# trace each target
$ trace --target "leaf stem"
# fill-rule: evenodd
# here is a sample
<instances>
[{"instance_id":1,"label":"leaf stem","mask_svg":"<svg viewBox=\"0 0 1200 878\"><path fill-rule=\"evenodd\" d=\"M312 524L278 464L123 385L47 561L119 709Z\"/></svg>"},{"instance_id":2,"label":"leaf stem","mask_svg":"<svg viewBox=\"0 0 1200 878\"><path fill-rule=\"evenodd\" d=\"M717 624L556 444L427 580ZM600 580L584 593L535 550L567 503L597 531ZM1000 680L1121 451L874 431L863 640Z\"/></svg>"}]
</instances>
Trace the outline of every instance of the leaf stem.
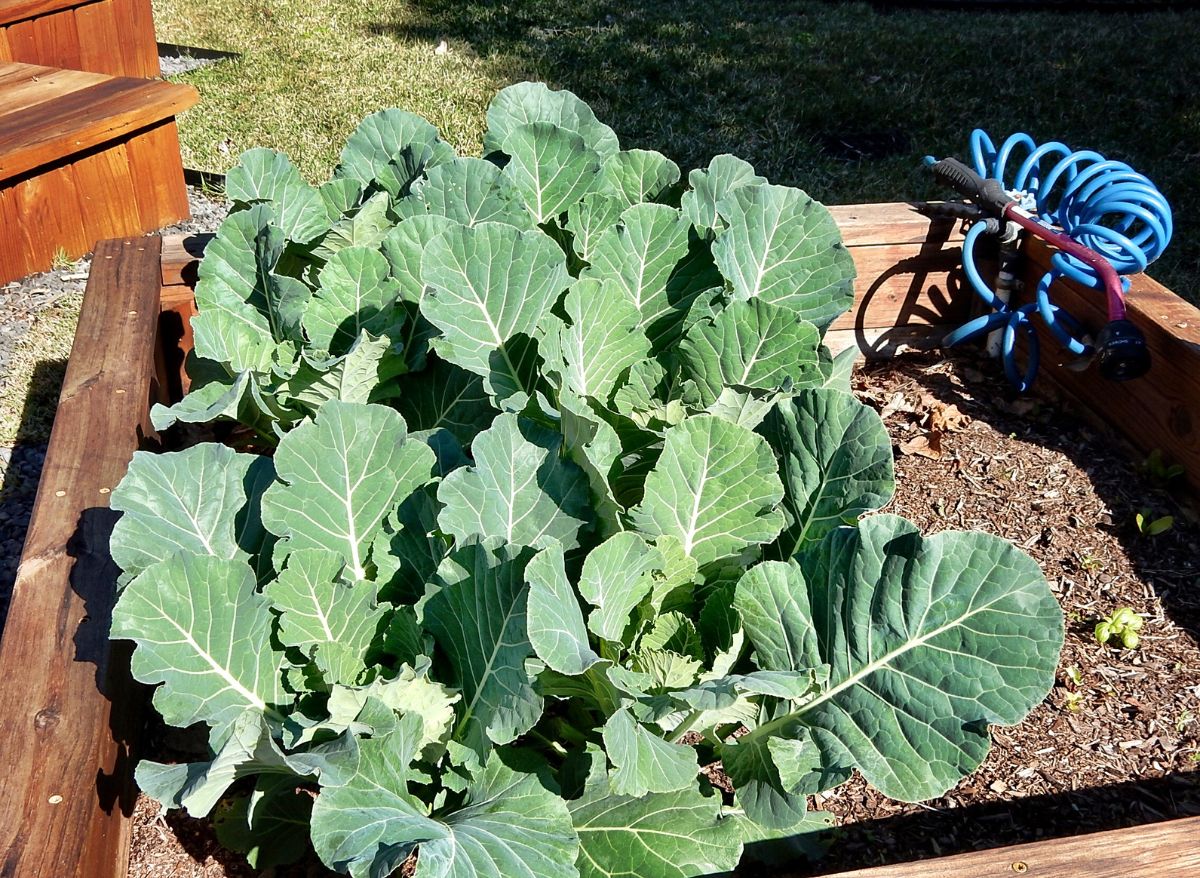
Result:
<instances>
[{"instance_id":1,"label":"leaf stem","mask_svg":"<svg viewBox=\"0 0 1200 878\"><path fill-rule=\"evenodd\" d=\"M681 743L682 739L687 733L691 731L693 726L702 716L705 711L699 710L692 710L670 734L673 743Z\"/></svg>"}]
</instances>

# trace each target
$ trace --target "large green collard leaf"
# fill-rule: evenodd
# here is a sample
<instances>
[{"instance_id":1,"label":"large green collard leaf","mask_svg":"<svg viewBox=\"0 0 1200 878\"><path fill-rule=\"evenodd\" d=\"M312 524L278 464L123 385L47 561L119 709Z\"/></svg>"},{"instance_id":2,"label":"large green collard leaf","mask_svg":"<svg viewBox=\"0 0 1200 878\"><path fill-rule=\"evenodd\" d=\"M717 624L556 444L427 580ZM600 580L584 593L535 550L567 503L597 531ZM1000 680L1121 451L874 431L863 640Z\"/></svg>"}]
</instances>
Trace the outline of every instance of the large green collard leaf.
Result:
<instances>
[{"instance_id":1,"label":"large green collard leaf","mask_svg":"<svg viewBox=\"0 0 1200 878\"><path fill-rule=\"evenodd\" d=\"M441 140L436 128L421 117L396 109L387 109L366 116L350 137L341 153L336 176L355 180L366 190L373 186L386 191L394 198L407 194L408 187L427 169L455 158L454 149Z\"/></svg>"},{"instance_id":2,"label":"large green collard leaf","mask_svg":"<svg viewBox=\"0 0 1200 878\"><path fill-rule=\"evenodd\" d=\"M146 569L128 584L114 608L111 637L136 641L130 668L134 677L145 684L163 684L154 691L153 704L168 724L185 727L201 720L219 728L232 723L247 707L266 712L291 700L281 685L282 654L273 651L268 634L273 621L267 600L257 593L256 577L248 564L241 560L177 554Z\"/></svg>"},{"instance_id":3,"label":"large green collard leaf","mask_svg":"<svg viewBox=\"0 0 1200 878\"><path fill-rule=\"evenodd\" d=\"M818 348L820 344L820 334L816 327L787 309L758 300L733 302L710 321L700 320L689 329L678 350L684 375L694 381L700 404L707 407L716 402L724 389L771 391L788 390L824 380L819 368Z\"/></svg>"},{"instance_id":4,"label":"large green collard leaf","mask_svg":"<svg viewBox=\"0 0 1200 878\"><path fill-rule=\"evenodd\" d=\"M313 845L326 865L359 878L381 878L392 873L419 846L416 878L478 878L482 875L524 878L571 878L576 874L573 864L579 848L564 801L543 787L536 775L513 771L493 755L468 783L462 805L431 816L407 788L414 776L408 767L416 753L414 723L406 716L395 732L363 742L359 772L344 785L323 789L312 811Z\"/></svg>"},{"instance_id":5,"label":"large green collard leaf","mask_svg":"<svg viewBox=\"0 0 1200 878\"><path fill-rule=\"evenodd\" d=\"M365 579L368 550L382 527L383 518L394 510L402 500L430 479L435 456L425 444L406 440L406 426L398 413L382 406L331 401L323 405L315 421L302 424L282 438L274 458L279 481L265 492L262 503L262 519L267 529L283 539L284 551L306 548L324 548L342 555L350 575L354 580Z\"/></svg>"},{"instance_id":6,"label":"large green collard leaf","mask_svg":"<svg viewBox=\"0 0 1200 878\"><path fill-rule=\"evenodd\" d=\"M602 183L603 189L619 198L627 206L641 202L661 200L680 179L681 173L678 165L660 153L651 150L633 149L610 156L604 163L602 170Z\"/></svg>"},{"instance_id":7,"label":"large green collard leaf","mask_svg":"<svg viewBox=\"0 0 1200 878\"><path fill-rule=\"evenodd\" d=\"M274 214L274 223L290 241L303 243L312 240L327 230L330 218L328 209L318 190L307 183L286 155L272 149L256 148L242 153L238 162L226 175L226 195L235 201L247 204L266 202Z\"/></svg>"},{"instance_id":8,"label":"large green collard leaf","mask_svg":"<svg viewBox=\"0 0 1200 878\"><path fill-rule=\"evenodd\" d=\"M191 320L196 354L202 358L226 365L232 375L247 370L265 372L271 368L279 343L286 340L301 341L300 321L311 291L299 281L273 273L286 244L283 233L272 224L273 216L270 206L260 205L233 213L223 222L215 237L207 246L199 268L195 297L198 314Z\"/></svg>"},{"instance_id":9,"label":"large green collard leaf","mask_svg":"<svg viewBox=\"0 0 1200 878\"><path fill-rule=\"evenodd\" d=\"M425 296L426 286L421 277L421 262L425 248L431 240L455 225L455 220L426 213L406 219L390 231L381 243L381 249L390 266L391 274L400 284L400 296L404 304L407 319L401 338L405 357L411 371L418 371L425 368L429 342L439 331L421 314L420 305Z\"/></svg>"},{"instance_id":10,"label":"large green collard leaf","mask_svg":"<svg viewBox=\"0 0 1200 878\"><path fill-rule=\"evenodd\" d=\"M319 286L306 307L302 322L310 343L317 349L337 356L346 354L364 330L376 336L397 334L402 317L395 307L399 294L399 284L389 276L389 264L381 253L368 247L354 246L338 250L319 272Z\"/></svg>"},{"instance_id":11,"label":"large green collard leaf","mask_svg":"<svg viewBox=\"0 0 1200 878\"><path fill-rule=\"evenodd\" d=\"M649 355L650 343L640 328L640 314L614 281L583 278L571 286L562 304L569 323L551 314L545 322L541 351L546 363L545 372L558 374L562 385L582 397L592 397L605 405L623 372Z\"/></svg>"},{"instance_id":12,"label":"large green collard leaf","mask_svg":"<svg viewBox=\"0 0 1200 878\"><path fill-rule=\"evenodd\" d=\"M579 871L581 878L616 878L621 875L642 878L689 878L727 873L736 866L742 854L742 834L738 822L723 814L720 797L702 795L695 786L668 793L654 793L639 797L621 795L611 792L603 776L591 780L581 797L568 803L580 844Z\"/></svg>"},{"instance_id":13,"label":"large green collard leaf","mask_svg":"<svg viewBox=\"0 0 1200 878\"><path fill-rule=\"evenodd\" d=\"M578 586L581 596L595 607L588 620L588 627L600 637L612 643L631 645L632 612L653 593L653 573L665 566L662 554L637 533L623 532L614 535L591 551L585 559Z\"/></svg>"},{"instance_id":14,"label":"large green collard leaf","mask_svg":"<svg viewBox=\"0 0 1200 878\"><path fill-rule=\"evenodd\" d=\"M397 383L394 403L413 432L421 432L446 429L465 447L470 445L478 433L490 425L498 413L492 404L482 379L478 375L435 357L424 371L403 377Z\"/></svg>"},{"instance_id":15,"label":"large green collard leaf","mask_svg":"<svg viewBox=\"0 0 1200 878\"><path fill-rule=\"evenodd\" d=\"M713 158L706 169L693 169L689 175L690 190L683 195L681 205L684 214L700 233L707 234L724 229L724 224L718 213L718 204L732 192L742 187L767 183L766 178L757 175L750 164L732 155L724 154Z\"/></svg>"},{"instance_id":16,"label":"large green collard leaf","mask_svg":"<svg viewBox=\"0 0 1200 878\"><path fill-rule=\"evenodd\" d=\"M641 316L641 325L658 350L679 329L688 308L698 293L720 279L716 277L698 280L686 272L689 250L689 224L675 208L666 205L642 203L629 207L621 214L619 222L600 234L590 254L590 264L580 277L610 278L617 283L627 299L637 307Z\"/></svg>"},{"instance_id":17,"label":"large green collard leaf","mask_svg":"<svg viewBox=\"0 0 1200 878\"><path fill-rule=\"evenodd\" d=\"M614 767L610 777L612 792L617 795L642 797L650 793L668 793L695 786L698 769L696 752L692 747L669 742L636 721L626 708L612 714L603 729L603 738L606 752Z\"/></svg>"},{"instance_id":18,"label":"large green collard leaf","mask_svg":"<svg viewBox=\"0 0 1200 878\"><path fill-rule=\"evenodd\" d=\"M319 548L296 549L287 557L287 565L275 581L264 586L263 593L280 614L277 635L281 644L298 649L308 658L314 651L327 683L355 684L367 666L366 657L387 614L386 608L376 606L374 587L370 582L349 583L343 580L345 561L341 553Z\"/></svg>"},{"instance_id":19,"label":"large green collard leaf","mask_svg":"<svg viewBox=\"0 0 1200 878\"><path fill-rule=\"evenodd\" d=\"M217 840L226 848L243 854L252 868L264 871L276 866L294 863L310 849L309 822L313 801L306 790L298 788L294 778L269 774L260 776L251 793L229 796L211 817Z\"/></svg>"},{"instance_id":20,"label":"large green collard leaf","mask_svg":"<svg viewBox=\"0 0 1200 878\"><path fill-rule=\"evenodd\" d=\"M539 552L526 567L525 575L529 582L528 611L528 635L530 643L537 656L551 669L563 674L580 675L602 659L590 645L582 611L574 590L567 576L562 545L553 545Z\"/></svg>"},{"instance_id":21,"label":"large green collard leaf","mask_svg":"<svg viewBox=\"0 0 1200 878\"><path fill-rule=\"evenodd\" d=\"M351 210L331 227L312 251L312 258L319 263L327 262L340 251L354 246L375 250L395 224L389 215L390 197L386 192L378 192L371 196L360 206Z\"/></svg>"},{"instance_id":22,"label":"large green collard leaf","mask_svg":"<svg viewBox=\"0 0 1200 878\"><path fill-rule=\"evenodd\" d=\"M805 389L791 399L779 402L758 429L780 458L780 470L785 490L783 509L788 523L779 541L769 552L776 558L789 558L806 543L819 540L835 527L853 522L858 516L885 506L894 492L894 471L892 451L883 422L875 411L846 392L829 389Z\"/></svg>"},{"instance_id":23,"label":"large green collard leaf","mask_svg":"<svg viewBox=\"0 0 1200 878\"><path fill-rule=\"evenodd\" d=\"M328 701L330 720L324 726L335 731L350 728L362 729L358 722L370 698L400 715L413 714L421 717L422 725L417 743L423 758L435 762L445 749L445 741L449 734L455 717L454 706L460 699L460 695L428 677L428 659L419 670L404 664L393 678L375 678L370 684L360 687L334 686Z\"/></svg>"},{"instance_id":24,"label":"large green collard leaf","mask_svg":"<svg viewBox=\"0 0 1200 878\"><path fill-rule=\"evenodd\" d=\"M418 202L431 214L446 217L464 225L472 226L482 222L500 222L522 229L531 229L535 224L534 218L525 207L520 190L494 163L474 158L457 158L429 170L424 178L413 184L411 197Z\"/></svg>"},{"instance_id":25,"label":"large green collard leaf","mask_svg":"<svg viewBox=\"0 0 1200 878\"><path fill-rule=\"evenodd\" d=\"M295 373L277 386L276 398L287 398L296 411L286 412L289 421L300 420L302 416L315 413L329 400L360 403L373 402L386 398L394 392L394 378L405 371L406 365L388 336L374 337L364 329L342 356L322 357L320 351L302 353L296 364Z\"/></svg>"},{"instance_id":26,"label":"large green collard leaf","mask_svg":"<svg viewBox=\"0 0 1200 878\"><path fill-rule=\"evenodd\" d=\"M840 233L827 209L800 190L771 184L738 187L717 205L719 215L729 225L715 240L712 250L716 263L731 285L734 299L760 298L785 307L823 329L853 304L854 263L847 249L842 245Z\"/></svg>"},{"instance_id":27,"label":"large green collard leaf","mask_svg":"<svg viewBox=\"0 0 1200 878\"><path fill-rule=\"evenodd\" d=\"M679 539L685 551L702 567L719 560L736 558L746 550L774 539L783 527L783 516L777 507L784 494L773 455L765 440L748 430L717 417L704 415L691 418L667 431L663 454L646 479L644 500L631 513L631 524L647 536L667 535Z\"/></svg>"},{"instance_id":28,"label":"large green collard leaf","mask_svg":"<svg viewBox=\"0 0 1200 878\"><path fill-rule=\"evenodd\" d=\"M593 257L596 245L606 231L617 224L623 211L629 206L623 199L615 195L601 192L594 192L584 196L578 203L569 206L565 228L572 234L572 249L581 261L590 262Z\"/></svg>"},{"instance_id":29,"label":"large green collard leaf","mask_svg":"<svg viewBox=\"0 0 1200 878\"><path fill-rule=\"evenodd\" d=\"M244 371L231 381L216 379L203 384L193 383L191 388L181 400L170 406L157 403L151 408L150 417L155 430L162 432L179 423L203 424L224 419L235 421L250 428L262 436L272 436L276 425L290 424L298 415L283 406L284 400L271 391L273 376Z\"/></svg>"},{"instance_id":30,"label":"large green collard leaf","mask_svg":"<svg viewBox=\"0 0 1200 878\"><path fill-rule=\"evenodd\" d=\"M797 727L818 746L792 752L793 760L774 759L784 779L803 789L817 769L828 772L851 764L886 795L910 802L939 796L979 765L989 750L988 723L1015 724L1043 699L1052 685L1063 638L1062 613L1036 563L1005 540L979 532L945 532L923 539L912 524L896 516L878 515L863 520L857 528L839 528L801 553L799 563L765 562L738 583L737 605L766 604L760 596L769 589L779 595L785 584L792 601L767 612L785 612L789 622L751 611L742 618L761 663L831 667L828 688L792 712L757 728L738 742L749 745Z\"/></svg>"},{"instance_id":31,"label":"large green collard leaf","mask_svg":"<svg viewBox=\"0 0 1200 878\"><path fill-rule=\"evenodd\" d=\"M484 137L484 154L503 150L505 143L513 131L521 126L532 123L550 123L565 131L578 135L587 147L606 159L619 151L618 138L611 128L598 121L590 107L571 92L551 90L542 83L523 82L502 89L491 102L487 112L487 131Z\"/></svg>"},{"instance_id":32,"label":"large green collard leaf","mask_svg":"<svg viewBox=\"0 0 1200 878\"><path fill-rule=\"evenodd\" d=\"M238 453L217 443L204 443L180 452L154 454L136 451L125 476L112 494L110 506L124 514L115 526L110 541L111 556L126 574L135 574L176 553L211 556L229 559L259 550L263 536L256 509L260 494L274 474L270 458Z\"/></svg>"},{"instance_id":33,"label":"large green collard leaf","mask_svg":"<svg viewBox=\"0 0 1200 878\"><path fill-rule=\"evenodd\" d=\"M430 597L423 604L423 624L447 656L455 673L448 682L464 694L454 737L481 753L494 744L507 744L532 728L542 714L542 701L525 669L525 661L534 654L528 636L527 607L529 586L524 573L533 551L492 540L465 546L451 553L438 568Z\"/></svg>"},{"instance_id":34,"label":"large green collard leaf","mask_svg":"<svg viewBox=\"0 0 1200 878\"><path fill-rule=\"evenodd\" d=\"M541 547L558 543L570 548L578 544L578 533L589 521L588 483L576 465L560 456L561 435L513 414L501 414L489 429L476 436L472 449L475 465L448 473L438 489L438 499L445 505L438 519L443 530L460 541L475 537L498 537L513 545Z\"/></svg>"},{"instance_id":35,"label":"large green collard leaf","mask_svg":"<svg viewBox=\"0 0 1200 878\"><path fill-rule=\"evenodd\" d=\"M524 231L499 223L483 223L473 227L453 226L431 240L425 247L421 263L421 278L428 288L420 304L422 314L443 333L436 341L438 354L457 365L487 378L499 370L519 386L526 379L513 344L519 336L531 338L537 325L569 282L563 253L550 237L539 231Z\"/></svg>"},{"instance_id":36,"label":"large green collard leaf","mask_svg":"<svg viewBox=\"0 0 1200 878\"><path fill-rule=\"evenodd\" d=\"M601 157L586 145L582 136L547 122L535 122L515 127L508 132L502 148L510 157L502 173L521 194L527 209L539 224L554 220L599 184Z\"/></svg>"},{"instance_id":37,"label":"large green collard leaf","mask_svg":"<svg viewBox=\"0 0 1200 878\"><path fill-rule=\"evenodd\" d=\"M620 518L622 510L615 495L614 484L618 469L618 459L622 452L620 438L615 430L593 410L587 401L576 395L568 388L561 388L558 397L560 419L559 424L565 456L581 469L587 478L598 536L604 538L622 529Z\"/></svg>"}]
</instances>

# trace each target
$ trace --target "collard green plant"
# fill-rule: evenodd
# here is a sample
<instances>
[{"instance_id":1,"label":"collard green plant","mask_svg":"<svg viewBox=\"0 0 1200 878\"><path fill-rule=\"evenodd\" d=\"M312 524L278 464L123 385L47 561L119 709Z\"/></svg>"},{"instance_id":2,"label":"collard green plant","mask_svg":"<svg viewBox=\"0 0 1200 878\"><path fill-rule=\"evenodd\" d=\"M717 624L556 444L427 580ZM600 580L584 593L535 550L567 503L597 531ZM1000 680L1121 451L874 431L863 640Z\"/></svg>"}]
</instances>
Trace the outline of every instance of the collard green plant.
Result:
<instances>
[{"instance_id":1,"label":"collard green plant","mask_svg":"<svg viewBox=\"0 0 1200 878\"><path fill-rule=\"evenodd\" d=\"M216 816L220 837L263 868L299 856L309 844L328 867L355 876L386 876L415 857L416 876L694 876L730 871L743 856L812 853L827 821L806 798L859 772L886 794L909 801L940 795L978 765L989 750L988 723L1016 724L1050 690L1062 638L1062 615L1036 564L1004 540L977 532L924 536L898 516L873 515L893 494L892 452L880 418L849 393L847 362L826 350L823 332L851 304L853 265L828 212L799 190L772 185L731 155L687 175L661 154L628 149L572 94L528 83L502 90L489 111L484 158L458 158L427 122L395 109L369 116L349 140L332 181L311 187L278 152L251 150L228 176L234 209L209 247L198 274L191 394L152 413L157 427L210 423L225 440L134 459L112 502L122 513L111 543L125 574L112 635L134 641L133 675L156 686L155 703L168 724L207 726L209 758L181 766L142 761L137 780L165 805ZM700 768L719 762L729 787L715 789Z\"/></svg>"}]
</instances>

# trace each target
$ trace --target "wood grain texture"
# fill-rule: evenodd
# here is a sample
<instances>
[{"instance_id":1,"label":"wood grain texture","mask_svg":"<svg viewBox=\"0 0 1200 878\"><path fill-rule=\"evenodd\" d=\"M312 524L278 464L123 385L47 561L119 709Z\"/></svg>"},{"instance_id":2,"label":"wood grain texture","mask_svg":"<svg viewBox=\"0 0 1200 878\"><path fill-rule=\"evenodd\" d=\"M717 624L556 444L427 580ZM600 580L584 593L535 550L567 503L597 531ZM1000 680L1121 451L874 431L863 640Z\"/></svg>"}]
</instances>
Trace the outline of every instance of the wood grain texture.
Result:
<instances>
[{"instance_id":1,"label":"wood grain texture","mask_svg":"<svg viewBox=\"0 0 1200 878\"><path fill-rule=\"evenodd\" d=\"M74 15L74 9L66 8L35 19L35 44L37 48L37 62L63 68L80 69L81 57L79 38Z\"/></svg>"},{"instance_id":2,"label":"wood grain texture","mask_svg":"<svg viewBox=\"0 0 1200 878\"><path fill-rule=\"evenodd\" d=\"M12 188L21 220L19 237L25 252L42 264L60 248L73 260L90 251L97 238L87 234L74 174L69 166L47 169L44 173L23 180Z\"/></svg>"},{"instance_id":3,"label":"wood grain texture","mask_svg":"<svg viewBox=\"0 0 1200 878\"><path fill-rule=\"evenodd\" d=\"M118 26L118 43L111 49L121 60L123 66L122 75L136 77L157 77L160 73L151 6L151 0L107 0L112 3Z\"/></svg>"},{"instance_id":4,"label":"wood grain texture","mask_svg":"<svg viewBox=\"0 0 1200 878\"><path fill-rule=\"evenodd\" d=\"M838 873L825 878L1018 878L1194 878L1200 874L1200 816L1068 838L1053 839L1027 844L910 863Z\"/></svg>"},{"instance_id":5,"label":"wood grain texture","mask_svg":"<svg viewBox=\"0 0 1200 878\"><path fill-rule=\"evenodd\" d=\"M148 81L121 77L105 78L101 82L61 94L49 95L39 103L6 113L5 88L0 89L0 180L11 178L62 158L129 135L136 131L172 117L199 99L194 88L160 81Z\"/></svg>"},{"instance_id":6,"label":"wood grain texture","mask_svg":"<svg viewBox=\"0 0 1200 878\"><path fill-rule=\"evenodd\" d=\"M190 216L190 209L180 156L180 147L176 123L172 120L167 120L131 138L126 145L126 158L141 228L145 230L157 229Z\"/></svg>"},{"instance_id":7,"label":"wood grain texture","mask_svg":"<svg viewBox=\"0 0 1200 878\"><path fill-rule=\"evenodd\" d=\"M844 243L849 247L872 245L919 244L934 241L960 244L964 236L959 223L946 219L931 219L921 212L922 203L882 203L847 205L832 205L827 208L841 231Z\"/></svg>"},{"instance_id":8,"label":"wood grain texture","mask_svg":"<svg viewBox=\"0 0 1200 878\"><path fill-rule=\"evenodd\" d=\"M7 27L0 23L0 62L13 60L11 49L9 45L7 34Z\"/></svg>"},{"instance_id":9,"label":"wood grain texture","mask_svg":"<svg viewBox=\"0 0 1200 878\"><path fill-rule=\"evenodd\" d=\"M1144 454L1159 448L1167 460L1182 465L1193 488L1200 491L1200 311L1146 275L1133 276L1126 301L1129 320L1144 333L1152 362L1149 372L1139 379L1118 383L1103 379L1095 367L1080 372L1066 367L1078 359L1063 350L1039 318L1035 320L1042 350L1039 381L1043 379L1078 402L1082 408L1112 425ZM1107 318L1102 294L1061 281L1051 289L1051 300L1065 308L1093 333L1103 326ZM1027 246L1028 259L1024 279L1030 290L1048 267L1053 251L1036 239Z\"/></svg>"},{"instance_id":10,"label":"wood grain texture","mask_svg":"<svg viewBox=\"0 0 1200 878\"><path fill-rule=\"evenodd\" d=\"M0 22L5 24L22 21L80 5L87 0L0 0Z\"/></svg>"},{"instance_id":11,"label":"wood grain texture","mask_svg":"<svg viewBox=\"0 0 1200 878\"><path fill-rule=\"evenodd\" d=\"M199 261L207 244L214 236L210 234L196 234L194 235L173 235L164 237L162 247L162 285L166 287L183 284L192 287L196 281Z\"/></svg>"},{"instance_id":12,"label":"wood grain texture","mask_svg":"<svg viewBox=\"0 0 1200 878\"><path fill-rule=\"evenodd\" d=\"M129 171L127 152L125 144L113 144L107 148L79 159L72 163L71 170L77 182L80 202L86 233L93 242L142 230Z\"/></svg>"},{"instance_id":13,"label":"wood grain texture","mask_svg":"<svg viewBox=\"0 0 1200 878\"><path fill-rule=\"evenodd\" d=\"M120 53L114 50L120 40L120 34L115 13L113 0L101 0L77 7L73 12L80 35L80 70L110 75L132 75L130 67Z\"/></svg>"},{"instance_id":14,"label":"wood grain texture","mask_svg":"<svg viewBox=\"0 0 1200 878\"><path fill-rule=\"evenodd\" d=\"M17 203L18 197L13 187L0 184L0 284L10 279L22 277L30 272L30 259L25 247L23 234L20 232L22 220Z\"/></svg>"},{"instance_id":15,"label":"wood grain texture","mask_svg":"<svg viewBox=\"0 0 1200 878\"><path fill-rule=\"evenodd\" d=\"M156 238L104 242L97 248L0 647L0 772L0 875L27 878L121 878L125 875L132 804L132 737L141 697L129 682L125 651L111 647L107 637L117 571L108 554L108 534L115 516L107 510L109 496L145 435L153 360L151 340L158 316L159 247Z\"/></svg>"}]
</instances>

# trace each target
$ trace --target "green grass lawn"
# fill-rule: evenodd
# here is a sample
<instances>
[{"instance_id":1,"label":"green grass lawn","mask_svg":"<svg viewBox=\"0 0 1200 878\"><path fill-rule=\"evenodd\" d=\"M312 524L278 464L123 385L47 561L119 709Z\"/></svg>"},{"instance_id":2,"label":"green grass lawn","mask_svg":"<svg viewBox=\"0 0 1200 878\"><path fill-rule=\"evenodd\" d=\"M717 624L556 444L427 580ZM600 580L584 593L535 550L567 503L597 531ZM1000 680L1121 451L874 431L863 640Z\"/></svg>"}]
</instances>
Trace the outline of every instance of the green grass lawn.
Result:
<instances>
[{"instance_id":1,"label":"green grass lawn","mask_svg":"<svg viewBox=\"0 0 1200 878\"><path fill-rule=\"evenodd\" d=\"M326 0L155 0L160 39L242 53L243 58L182 77L198 86L203 102L182 120L186 164L222 172L244 148L263 144L285 150L312 179L327 174L347 133L364 114L393 105L426 115L460 151L478 151L487 103L498 87L535 78L578 93L621 135L623 145L659 149L689 169L724 151L743 156L774 181L800 186L828 204L938 196L918 162L925 153L965 155L968 131L982 125L998 139L1014 130L1090 148L1127 161L1151 177L1173 202L1178 220L1174 244L1152 272L1185 296L1200 294L1200 97L1200 11L1101 12L936 10L883 10L864 3L792 2L675 2L376 0L331 3ZM434 52L444 39L450 51Z\"/></svg>"}]
</instances>

